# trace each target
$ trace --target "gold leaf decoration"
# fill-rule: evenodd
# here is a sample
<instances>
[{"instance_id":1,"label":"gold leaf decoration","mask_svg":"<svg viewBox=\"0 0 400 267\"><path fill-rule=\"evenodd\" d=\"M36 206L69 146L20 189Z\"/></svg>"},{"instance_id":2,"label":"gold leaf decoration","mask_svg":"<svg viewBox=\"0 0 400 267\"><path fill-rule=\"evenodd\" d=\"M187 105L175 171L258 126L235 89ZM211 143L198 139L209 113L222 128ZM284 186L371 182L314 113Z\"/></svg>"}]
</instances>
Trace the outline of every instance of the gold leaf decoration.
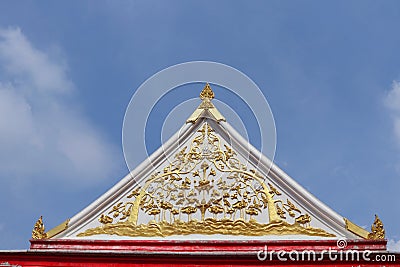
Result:
<instances>
[{"instance_id":1,"label":"gold leaf decoration","mask_svg":"<svg viewBox=\"0 0 400 267\"><path fill-rule=\"evenodd\" d=\"M383 224L379 217L376 214L374 222L371 227L371 232L368 236L368 239L378 240L379 239L385 239L385 232Z\"/></svg>"},{"instance_id":2,"label":"gold leaf decoration","mask_svg":"<svg viewBox=\"0 0 400 267\"><path fill-rule=\"evenodd\" d=\"M282 194L270 183L265 182L263 175L240 161L235 151L226 144L222 145L220 139L209 124L205 122L200 127L192 140L190 147L186 147L177 153L170 164L161 168L146 179L141 188L134 189L127 197L128 201L118 203L99 218L102 226L87 230L78 236L87 236L101 234L111 234L131 236L162 236L196 234L207 234L246 235L250 236L259 235L288 235L335 236L321 229L315 228L310 226L311 218L308 214L303 214L293 201L286 199L285 203ZM211 95L205 87L205 97Z\"/></svg>"},{"instance_id":3,"label":"gold leaf decoration","mask_svg":"<svg viewBox=\"0 0 400 267\"><path fill-rule=\"evenodd\" d=\"M209 84L207 83L203 90L201 91L200 96L201 99L206 99L204 98L213 99L214 97L214 93L211 88Z\"/></svg>"},{"instance_id":4,"label":"gold leaf decoration","mask_svg":"<svg viewBox=\"0 0 400 267\"><path fill-rule=\"evenodd\" d=\"M45 232L45 228L43 223L42 216L40 216L40 217L35 224L33 229L32 232L32 239L43 239L47 238L47 236Z\"/></svg>"},{"instance_id":5,"label":"gold leaf decoration","mask_svg":"<svg viewBox=\"0 0 400 267\"><path fill-rule=\"evenodd\" d=\"M177 220L172 223L163 221L159 222L152 221L147 224L134 225L128 222L119 222L115 224L110 224L100 227L89 229L77 236L88 236L100 234L125 236L138 237L156 237L154 236L164 237L174 235L187 235L196 234L211 235L215 234L232 235L258 236L267 235L303 235L329 237L334 237L336 236L318 228L305 228L297 224L290 224L284 221L277 222L266 224L260 224L254 220L246 221L240 219L233 221L229 219L223 219L219 220L212 218L207 218L203 221L198 221L192 220L188 222Z\"/></svg>"}]
</instances>

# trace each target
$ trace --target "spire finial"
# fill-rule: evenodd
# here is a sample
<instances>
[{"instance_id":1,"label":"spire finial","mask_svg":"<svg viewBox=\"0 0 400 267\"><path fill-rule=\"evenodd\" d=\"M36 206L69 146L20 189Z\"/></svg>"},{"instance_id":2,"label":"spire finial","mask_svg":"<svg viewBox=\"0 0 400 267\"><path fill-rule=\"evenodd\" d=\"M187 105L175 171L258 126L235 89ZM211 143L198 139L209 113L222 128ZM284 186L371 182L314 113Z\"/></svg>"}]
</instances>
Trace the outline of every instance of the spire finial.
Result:
<instances>
[{"instance_id":1,"label":"spire finial","mask_svg":"<svg viewBox=\"0 0 400 267\"><path fill-rule=\"evenodd\" d=\"M188 118L187 123L194 123L201 117L207 116L211 115L217 122L223 121L227 121L225 119L219 112L215 107L211 101L214 97L214 93L211 88L208 82L203 89L200 94L200 97L202 101L198 108L194 111L192 115ZM209 115L204 115L204 114L208 114Z\"/></svg>"},{"instance_id":2,"label":"spire finial","mask_svg":"<svg viewBox=\"0 0 400 267\"><path fill-rule=\"evenodd\" d=\"M205 87L204 88L201 92L200 95L200 97L203 101L206 98L210 99L210 100L214 98L214 93L211 88L209 84L210 83L206 83Z\"/></svg>"},{"instance_id":3,"label":"spire finial","mask_svg":"<svg viewBox=\"0 0 400 267\"><path fill-rule=\"evenodd\" d=\"M371 232L368 236L368 239L375 239L373 240L380 239L384 239L385 237L385 232L383 224L379 217L376 214L374 222L371 227Z\"/></svg>"},{"instance_id":4,"label":"spire finial","mask_svg":"<svg viewBox=\"0 0 400 267\"><path fill-rule=\"evenodd\" d=\"M42 239L47 237L46 233L45 232L45 228L43 222L42 216L40 216L40 217L35 224L32 233L32 239Z\"/></svg>"}]
</instances>

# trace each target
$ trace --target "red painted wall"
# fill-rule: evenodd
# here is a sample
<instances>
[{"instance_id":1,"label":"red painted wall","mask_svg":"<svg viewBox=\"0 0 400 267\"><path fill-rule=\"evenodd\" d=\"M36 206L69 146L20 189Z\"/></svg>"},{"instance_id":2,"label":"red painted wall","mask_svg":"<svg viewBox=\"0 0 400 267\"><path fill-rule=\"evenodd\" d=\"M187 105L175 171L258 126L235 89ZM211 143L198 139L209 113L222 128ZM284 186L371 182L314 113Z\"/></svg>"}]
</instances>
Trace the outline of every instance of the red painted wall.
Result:
<instances>
[{"instance_id":1,"label":"red painted wall","mask_svg":"<svg viewBox=\"0 0 400 267\"><path fill-rule=\"evenodd\" d=\"M375 266L400 266L400 254L386 252L386 241L356 240L347 240L347 245L343 250L337 249L336 240L313 240L295 241L291 240L275 241L268 240L262 241L178 241L128 240L114 241L96 240L31 240L31 246L30 251L0 252L0 266L6 262L14 265L27 266L130 266L256 266ZM365 261L361 256L359 260L340 260L340 255L350 249L361 253L366 250L371 251L369 257L372 261ZM288 255L294 251L300 253L306 249L316 251L316 260L291 260ZM390 255L394 256L391 261L377 262L377 257L386 257ZM262 261L258 259L257 255L264 256L263 251L267 248L267 252L274 252L267 255L266 259ZM286 253L286 261L278 260L278 253ZM337 251L330 254L326 253L329 249ZM336 255L337 260L333 261L329 258Z\"/></svg>"}]
</instances>

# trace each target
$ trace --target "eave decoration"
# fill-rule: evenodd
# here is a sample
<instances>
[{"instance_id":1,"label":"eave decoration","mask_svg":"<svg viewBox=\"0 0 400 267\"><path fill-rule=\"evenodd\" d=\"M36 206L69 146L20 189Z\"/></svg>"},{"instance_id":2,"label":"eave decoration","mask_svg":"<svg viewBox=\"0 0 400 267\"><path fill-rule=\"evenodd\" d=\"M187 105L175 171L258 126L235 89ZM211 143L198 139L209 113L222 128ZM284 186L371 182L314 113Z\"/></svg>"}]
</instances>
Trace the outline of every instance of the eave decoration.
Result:
<instances>
[{"instance_id":1,"label":"eave decoration","mask_svg":"<svg viewBox=\"0 0 400 267\"><path fill-rule=\"evenodd\" d=\"M373 239L375 240L380 239L385 239L385 232L383 224L379 217L376 214L374 222L371 227L371 233L369 233L368 238L369 239Z\"/></svg>"},{"instance_id":2,"label":"eave decoration","mask_svg":"<svg viewBox=\"0 0 400 267\"><path fill-rule=\"evenodd\" d=\"M59 225L46 232L45 228L42 215L40 217L35 224L33 229L32 232L32 239L47 239L52 237L62 232L68 228L69 220L70 219L68 219Z\"/></svg>"},{"instance_id":3,"label":"eave decoration","mask_svg":"<svg viewBox=\"0 0 400 267\"><path fill-rule=\"evenodd\" d=\"M45 228L43 223L43 219L41 215L40 217L35 224L33 229L32 232L32 239L43 239L47 237L46 233L45 232Z\"/></svg>"}]
</instances>

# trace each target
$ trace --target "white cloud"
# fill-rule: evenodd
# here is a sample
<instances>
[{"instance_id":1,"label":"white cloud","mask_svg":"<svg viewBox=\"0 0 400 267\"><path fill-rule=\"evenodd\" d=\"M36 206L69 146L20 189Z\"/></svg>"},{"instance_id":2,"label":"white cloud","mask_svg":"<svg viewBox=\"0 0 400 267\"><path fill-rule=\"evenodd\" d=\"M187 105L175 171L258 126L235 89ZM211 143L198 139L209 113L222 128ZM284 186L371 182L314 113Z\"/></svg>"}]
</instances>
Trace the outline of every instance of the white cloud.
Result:
<instances>
[{"instance_id":1,"label":"white cloud","mask_svg":"<svg viewBox=\"0 0 400 267\"><path fill-rule=\"evenodd\" d=\"M63 98L70 98L75 87L72 81L68 78L65 60L55 60L50 54L35 48L18 28L0 29L0 173L1 177L17 178L23 182L32 179L32 175L37 175L40 179L73 184L79 181L80 185L88 184L109 178L115 166L116 148L112 145L107 143L105 139L83 114L77 111L75 107L67 103Z\"/></svg>"},{"instance_id":2,"label":"white cloud","mask_svg":"<svg viewBox=\"0 0 400 267\"><path fill-rule=\"evenodd\" d=\"M387 247L388 251L393 251L400 252L400 240L396 241L392 239L390 239L389 241L388 239Z\"/></svg>"},{"instance_id":3,"label":"white cloud","mask_svg":"<svg viewBox=\"0 0 400 267\"><path fill-rule=\"evenodd\" d=\"M398 81L393 81L391 90L389 91L384 100L386 106L391 112L393 119L393 124L394 134L397 141L400 145L400 82Z\"/></svg>"},{"instance_id":4,"label":"white cloud","mask_svg":"<svg viewBox=\"0 0 400 267\"><path fill-rule=\"evenodd\" d=\"M15 78L22 78L30 83L36 91L40 91L63 92L72 90L74 84L67 78L66 69L67 71L66 64L62 62L57 62L45 53L33 47L22 33L19 28L0 29L0 55L4 69Z\"/></svg>"},{"instance_id":5,"label":"white cloud","mask_svg":"<svg viewBox=\"0 0 400 267\"><path fill-rule=\"evenodd\" d=\"M400 82L398 81L393 81L391 90L389 91L385 100L387 107L395 111L400 111Z\"/></svg>"}]
</instances>

